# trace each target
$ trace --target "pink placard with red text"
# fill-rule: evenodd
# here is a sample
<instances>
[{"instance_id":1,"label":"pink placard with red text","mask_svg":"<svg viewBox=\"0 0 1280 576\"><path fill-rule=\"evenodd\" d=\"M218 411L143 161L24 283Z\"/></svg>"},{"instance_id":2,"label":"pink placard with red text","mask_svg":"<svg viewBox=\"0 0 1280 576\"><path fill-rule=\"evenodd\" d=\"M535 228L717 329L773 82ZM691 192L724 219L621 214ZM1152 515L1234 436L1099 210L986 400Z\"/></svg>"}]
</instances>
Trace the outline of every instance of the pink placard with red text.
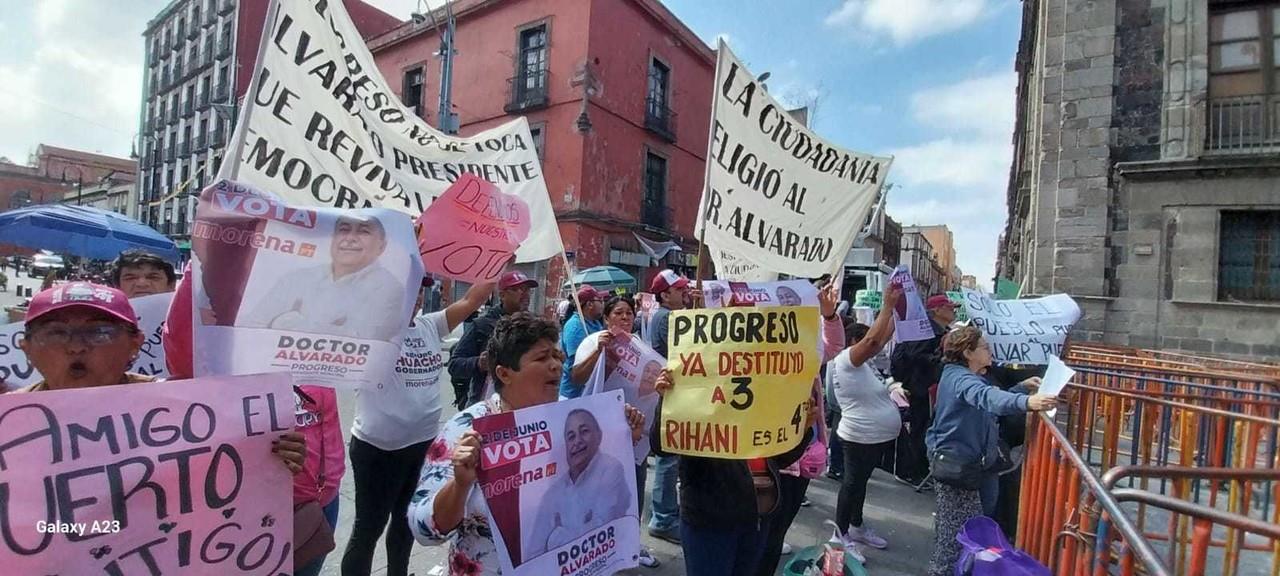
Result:
<instances>
[{"instance_id":1,"label":"pink placard with red text","mask_svg":"<svg viewBox=\"0 0 1280 576\"><path fill-rule=\"evenodd\" d=\"M504 193L491 183L468 173L463 175L426 209L418 219L415 226L422 260L427 271L450 278L470 282L494 282L514 257L516 250L530 233L530 211L524 200L514 195Z\"/></svg>"}]
</instances>

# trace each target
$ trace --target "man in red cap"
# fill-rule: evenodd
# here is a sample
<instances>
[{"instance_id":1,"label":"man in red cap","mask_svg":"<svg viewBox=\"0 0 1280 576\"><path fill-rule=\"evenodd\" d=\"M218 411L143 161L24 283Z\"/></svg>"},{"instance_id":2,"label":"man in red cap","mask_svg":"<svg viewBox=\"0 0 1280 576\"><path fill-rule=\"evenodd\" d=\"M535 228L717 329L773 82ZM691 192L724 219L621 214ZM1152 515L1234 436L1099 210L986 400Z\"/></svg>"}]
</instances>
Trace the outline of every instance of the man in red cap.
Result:
<instances>
[{"instance_id":1,"label":"man in red cap","mask_svg":"<svg viewBox=\"0 0 1280 576\"><path fill-rule=\"evenodd\" d=\"M488 360L484 351L494 327L499 319L505 316L527 310L530 303L532 289L538 286L538 282L528 277L522 272L513 270L503 274L498 281L499 306L490 306L487 311L471 323L452 351L448 366L448 370L453 380L469 382L467 398L456 398L457 406L460 411L484 399L488 369Z\"/></svg>"},{"instance_id":2,"label":"man in red cap","mask_svg":"<svg viewBox=\"0 0 1280 576\"><path fill-rule=\"evenodd\" d=\"M679 511L677 495L678 456L656 456L655 471L655 482L651 499L651 516L648 529L651 536L679 544ZM686 297L689 291L688 279L666 268L658 273L651 282L650 290L659 304L650 321L649 331L652 348L664 358L668 356L668 330L671 311L684 309Z\"/></svg>"},{"instance_id":3,"label":"man in red cap","mask_svg":"<svg viewBox=\"0 0 1280 576\"><path fill-rule=\"evenodd\" d=\"M605 294L588 285L584 285L577 291L577 300L582 309L582 314L578 314L571 309L571 316L565 323L561 334L560 345L565 357L559 392L560 398L575 398L581 396L584 386L576 384L572 381L571 372L575 362L576 351L588 335L604 330L603 317Z\"/></svg>"},{"instance_id":4,"label":"man in red cap","mask_svg":"<svg viewBox=\"0 0 1280 576\"><path fill-rule=\"evenodd\" d=\"M942 367L941 354L942 339L955 319L955 304L944 294L935 294L926 300L926 309L932 325L934 337L928 340L903 342L896 345L891 356L891 372L896 380L901 381L909 399L906 421L907 431L905 441L901 437L897 443L895 475L899 481L919 486L929 474L929 465L924 435L931 423L930 389L940 381Z\"/></svg>"}]
</instances>

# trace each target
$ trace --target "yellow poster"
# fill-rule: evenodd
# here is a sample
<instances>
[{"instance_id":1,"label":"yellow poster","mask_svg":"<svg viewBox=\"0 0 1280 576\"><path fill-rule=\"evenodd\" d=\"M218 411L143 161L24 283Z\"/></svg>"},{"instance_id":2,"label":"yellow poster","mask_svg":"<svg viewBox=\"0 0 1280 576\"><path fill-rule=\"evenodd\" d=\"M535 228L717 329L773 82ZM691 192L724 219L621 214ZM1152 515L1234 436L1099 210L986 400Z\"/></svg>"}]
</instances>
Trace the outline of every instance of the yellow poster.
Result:
<instances>
[{"instance_id":1,"label":"yellow poster","mask_svg":"<svg viewBox=\"0 0 1280 576\"><path fill-rule=\"evenodd\" d=\"M803 438L811 388L819 369L818 344L820 326L817 307L740 307L732 308L672 311L668 336L668 366L676 383L664 397L659 428L662 448L670 453L721 458L742 459L773 456L790 450Z\"/></svg>"}]
</instances>

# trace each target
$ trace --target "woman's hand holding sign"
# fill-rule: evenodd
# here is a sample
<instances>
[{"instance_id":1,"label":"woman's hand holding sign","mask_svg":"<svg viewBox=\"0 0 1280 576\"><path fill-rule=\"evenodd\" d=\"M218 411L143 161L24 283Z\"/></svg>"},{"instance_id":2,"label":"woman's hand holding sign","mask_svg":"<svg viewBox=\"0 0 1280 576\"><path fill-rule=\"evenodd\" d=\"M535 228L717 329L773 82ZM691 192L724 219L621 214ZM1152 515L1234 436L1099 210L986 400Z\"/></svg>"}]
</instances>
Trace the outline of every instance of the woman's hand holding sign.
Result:
<instances>
[{"instance_id":1,"label":"woman's hand holding sign","mask_svg":"<svg viewBox=\"0 0 1280 576\"><path fill-rule=\"evenodd\" d=\"M301 471L305 460L306 452L305 438L300 432L292 431L283 434L272 443L272 452L277 455L291 472L295 474Z\"/></svg>"},{"instance_id":2,"label":"woman's hand holding sign","mask_svg":"<svg viewBox=\"0 0 1280 576\"><path fill-rule=\"evenodd\" d=\"M660 395L664 396L674 387L674 377L669 369L664 368L659 375L655 382L655 391Z\"/></svg>"},{"instance_id":3,"label":"woman's hand holding sign","mask_svg":"<svg viewBox=\"0 0 1280 576\"><path fill-rule=\"evenodd\" d=\"M624 413L631 431L632 439L633 444L638 443L643 434L645 426L645 418L642 412L629 404L624 405Z\"/></svg>"},{"instance_id":4,"label":"woman's hand holding sign","mask_svg":"<svg viewBox=\"0 0 1280 576\"><path fill-rule=\"evenodd\" d=\"M453 478L444 484L433 503L433 519L436 529L443 533L450 532L461 523L465 510L465 503L471 487L475 483L480 460L481 446L480 435L474 431L466 431L459 439L451 455Z\"/></svg>"},{"instance_id":5,"label":"woman's hand holding sign","mask_svg":"<svg viewBox=\"0 0 1280 576\"><path fill-rule=\"evenodd\" d=\"M834 281L829 283L819 291L819 306L821 315L825 319L831 319L835 316L839 300L839 296L836 283Z\"/></svg>"},{"instance_id":6,"label":"woman's hand holding sign","mask_svg":"<svg viewBox=\"0 0 1280 576\"><path fill-rule=\"evenodd\" d=\"M468 488L475 482L479 462L480 450L480 435L473 431L468 431L462 435L452 455L455 481Z\"/></svg>"}]
</instances>

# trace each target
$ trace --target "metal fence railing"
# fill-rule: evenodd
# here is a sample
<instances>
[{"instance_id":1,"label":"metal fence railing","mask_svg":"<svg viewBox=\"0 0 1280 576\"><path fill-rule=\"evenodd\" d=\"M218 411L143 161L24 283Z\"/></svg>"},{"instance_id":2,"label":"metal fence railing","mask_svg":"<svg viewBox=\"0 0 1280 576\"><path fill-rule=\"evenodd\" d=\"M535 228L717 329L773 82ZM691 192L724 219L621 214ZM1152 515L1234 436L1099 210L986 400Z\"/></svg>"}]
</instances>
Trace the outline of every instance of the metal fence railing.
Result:
<instances>
[{"instance_id":1,"label":"metal fence railing","mask_svg":"<svg viewBox=\"0 0 1280 576\"><path fill-rule=\"evenodd\" d=\"M1273 95L1258 95L1210 99L1207 107L1206 130L1206 149L1211 152L1232 153L1263 153L1280 151L1280 97Z\"/></svg>"}]
</instances>

